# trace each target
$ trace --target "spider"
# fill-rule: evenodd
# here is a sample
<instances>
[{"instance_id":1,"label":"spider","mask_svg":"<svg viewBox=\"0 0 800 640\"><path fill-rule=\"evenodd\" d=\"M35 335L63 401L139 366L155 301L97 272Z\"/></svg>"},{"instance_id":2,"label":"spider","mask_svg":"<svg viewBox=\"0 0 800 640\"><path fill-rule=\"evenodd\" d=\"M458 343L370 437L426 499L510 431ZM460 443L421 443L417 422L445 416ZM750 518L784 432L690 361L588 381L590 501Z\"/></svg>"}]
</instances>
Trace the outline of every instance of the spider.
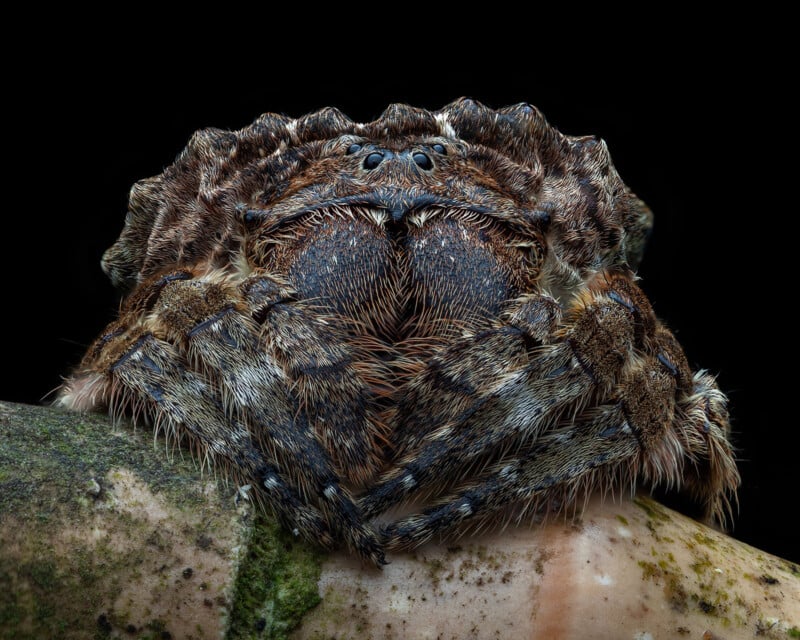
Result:
<instances>
[{"instance_id":1,"label":"spider","mask_svg":"<svg viewBox=\"0 0 800 640\"><path fill-rule=\"evenodd\" d=\"M572 507L589 491L632 488L638 482L687 490L709 517L724 524L740 480L730 442L726 401L709 372L691 370L680 345L655 314L635 275L652 221L651 211L620 181L602 139L562 135L527 103L494 110L466 98L434 111L393 104L374 122L356 123L331 107L294 119L267 113L240 131L200 130L165 173L133 185L124 229L101 263L114 284L127 290L118 318L102 332L61 388L58 403L69 408L132 414L222 465L238 482L257 485L259 497L290 531L326 548L345 546L379 567L387 551L415 547L430 539ZM385 515L410 500L416 505L409 515Z\"/></svg>"}]
</instances>

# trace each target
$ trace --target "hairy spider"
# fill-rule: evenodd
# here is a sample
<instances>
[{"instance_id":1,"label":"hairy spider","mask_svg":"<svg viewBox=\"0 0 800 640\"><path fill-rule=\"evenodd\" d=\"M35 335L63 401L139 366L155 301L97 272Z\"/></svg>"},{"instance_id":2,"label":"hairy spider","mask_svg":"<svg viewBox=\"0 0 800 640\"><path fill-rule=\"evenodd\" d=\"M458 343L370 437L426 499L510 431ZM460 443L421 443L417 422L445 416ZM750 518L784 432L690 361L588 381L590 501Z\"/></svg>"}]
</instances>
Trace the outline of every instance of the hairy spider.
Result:
<instances>
[{"instance_id":1,"label":"hairy spider","mask_svg":"<svg viewBox=\"0 0 800 640\"><path fill-rule=\"evenodd\" d=\"M98 338L60 392L59 403L77 410L108 408L114 415L127 411L222 463L239 482L256 482L261 498L294 533L329 548L341 543L378 565L384 561L384 550L416 546L436 536L574 505L588 490L632 487L638 482L687 489L710 517L724 522L740 480L730 444L726 400L708 373L691 371L680 345L653 312L634 275L653 216L619 179L601 139L563 136L526 103L496 111L464 98L434 112L392 104L377 120L359 125L330 107L295 120L268 113L240 131L201 130L164 174L134 184L123 234L104 256L102 266L115 284L129 289L118 318ZM419 511L379 526L374 518L413 498Z\"/></svg>"}]
</instances>

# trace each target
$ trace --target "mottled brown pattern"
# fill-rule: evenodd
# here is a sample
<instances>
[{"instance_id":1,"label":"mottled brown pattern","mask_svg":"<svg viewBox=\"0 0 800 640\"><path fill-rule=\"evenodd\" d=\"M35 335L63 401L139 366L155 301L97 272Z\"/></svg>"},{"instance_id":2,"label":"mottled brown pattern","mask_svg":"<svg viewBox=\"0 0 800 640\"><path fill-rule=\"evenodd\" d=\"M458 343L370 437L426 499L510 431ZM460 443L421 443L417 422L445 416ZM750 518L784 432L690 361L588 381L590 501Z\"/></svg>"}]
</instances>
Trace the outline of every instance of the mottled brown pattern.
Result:
<instances>
[{"instance_id":1,"label":"mottled brown pattern","mask_svg":"<svg viewBox=\"0 0 800 640\"><path fill-rule=\"evenodd\" d=\"M693 373L672 334L658 320L634 276L652 220L649 209L620 181L601 139L561 135L533 107L523 104L495 110L463 98L435 112L393 104L373 123L356 123L330 107L295 120L268 113L240 131L201 130L164 174L134 184L123 234L103 257L103 267L115 284L130 291L118 318L95 343L61 390L60 404L79 410L108 408L115 416L129 411L224 466L238 482L257 485L254 493L294 532L329 548L341 543L378 565L385 550L418 545L433 537L573 507L584 490L628 489L638 482L687 488L713 518L724 519L739 481L731 447L725 399L707 372ZM421 510L394 521L387 511L410 499Z\"/></svg>"}]
</instances>

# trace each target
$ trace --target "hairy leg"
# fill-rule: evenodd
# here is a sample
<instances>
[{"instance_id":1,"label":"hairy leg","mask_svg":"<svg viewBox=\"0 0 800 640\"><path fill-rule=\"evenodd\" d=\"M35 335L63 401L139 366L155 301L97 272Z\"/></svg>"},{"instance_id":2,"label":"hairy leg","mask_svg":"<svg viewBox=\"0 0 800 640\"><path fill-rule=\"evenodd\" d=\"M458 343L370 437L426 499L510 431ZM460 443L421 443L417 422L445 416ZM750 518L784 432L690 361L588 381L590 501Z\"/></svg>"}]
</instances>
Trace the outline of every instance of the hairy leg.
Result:
<instances>
[{"instance_id":1,"label":"hairy leg","mask_svg":"<svg viewBox=\"0 0 800 640\"><path fill-rule=\"evenodd\" d=\"M373 514L418 491L441 489L441 477L463 481L461 489L435 506L387 527L383 533L389 547L413 546L464 521L485 522L484 516L513 505L533 510L558 496L560 502L571 503L578 488L623 483L633 485L638 476L653 484L680 483L684 464L707 455L694 443L696 424L686 418L687 407L701 410L704 421L714 423L721 435L728 425L715 402L725 398L709 386L698 393L710 401L703 407L681 348L670 334L656 319L646 298L627 273L612 272L599 275L578 295L554 331L534 338L534 331L519 332L520 318L531 317L522 306L514 311L517 327L502 327L455 347L422 373L416 384L429 383L431 395L446 382L470 371L476 387L463 393L475 401L449 417L443 426L426 427L423 414L410 414L423 433L378 487L360 501L366 513ZM464 354L479 353L485 341L505 338L507 345L516 344L515 358L501 357L496 378L489 377ZM708 480L698 483L699 492L713 503L739 483L727 466L727 474L710 487ZM706 453L728 444L724 437L710 438ZM719 459L733 461L729 450L720 452ZM506 355L493 344L490 351ZM483 467L470 462L483 459Z\"/></svg>"},{"instance_id":2,"label":"hairy leg","mask_svg":"<svg viewBox=\"0 0 800 640\"><path fill-rule=\"evenodd\" d=\"M348 491L340 483L333 461L312 427L294 390L296 382L271 348L269 312L286 301L267 300L254 276L241 283L215 280L187 270L161 276L137 290L137 295L127 301L121 317L98 341L62 394L62 403L79 408L90 408L97 404L131 405L177 436L187 436L206 457L218 459L242 480L258 479L266 502L290 529L312 541L330 547L337 538L375 564L383 563L383 555L373 530L364 523ZM296 314L281 330L300 333L310 320Z\"/></svg>"},{"instance_id":3,"label":"hairy leg","mask_svg":"<svg viewBox=\"0 0 800 640\"><path fill-rule=\"evenodd\" d=\"M398 412L398 437L401 456L381 481L360 503L365 515L374 516L415 493L439 487L443 477L453 482L469 476L477 462L537 438L539 434L556 424L564 413L574 413L610 391L637 336L633 310L603 292L604 283L598 282L576 300L563 319L557 302L545 295L530 295L520 299L504 316L501 326L473 335L435 355L418 376L408 384Z\"/></svg>"}]
</instances>

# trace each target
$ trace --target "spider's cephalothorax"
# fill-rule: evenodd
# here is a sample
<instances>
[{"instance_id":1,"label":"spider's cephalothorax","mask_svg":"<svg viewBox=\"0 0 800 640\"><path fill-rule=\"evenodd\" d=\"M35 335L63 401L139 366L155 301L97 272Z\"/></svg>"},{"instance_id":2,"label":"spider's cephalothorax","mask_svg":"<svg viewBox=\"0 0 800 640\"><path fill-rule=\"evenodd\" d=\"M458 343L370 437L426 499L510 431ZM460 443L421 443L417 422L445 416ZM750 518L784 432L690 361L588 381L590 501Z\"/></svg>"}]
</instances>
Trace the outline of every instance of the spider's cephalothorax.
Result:
<instances>
[{"instance_id":1,"label":"spider's cephalothorax","mask_svg":"<svg viewBox=\"0 0 800 640\"><path fill-rule=\"evenodd\" d=\"M631 487L638 481L688 489L712 518L724 519L739 480L731 449L725 399L707 372L692 373L680 346L654 314L634 275L652 219L649 210L621 182L600 139L561 135L527 104L494 111L468 99L434 112L394 104L372 123L356 124L332 108L294 120L268 113L241 131L201 130L164 174L135 184L122 237L104 256L103 266L115 284L130 289L118 319L101 334L61 390L60 403L71 408L130 411L222 463L240 481L258 484L261 498L292 531L329 548L341 542L377 564L383 561L384 549L414 546L441 534L575 504L581 493L594 488ZM414 499L420 511L378 526L374 520L401 502Z\"/></svg>"}]
</instances>

